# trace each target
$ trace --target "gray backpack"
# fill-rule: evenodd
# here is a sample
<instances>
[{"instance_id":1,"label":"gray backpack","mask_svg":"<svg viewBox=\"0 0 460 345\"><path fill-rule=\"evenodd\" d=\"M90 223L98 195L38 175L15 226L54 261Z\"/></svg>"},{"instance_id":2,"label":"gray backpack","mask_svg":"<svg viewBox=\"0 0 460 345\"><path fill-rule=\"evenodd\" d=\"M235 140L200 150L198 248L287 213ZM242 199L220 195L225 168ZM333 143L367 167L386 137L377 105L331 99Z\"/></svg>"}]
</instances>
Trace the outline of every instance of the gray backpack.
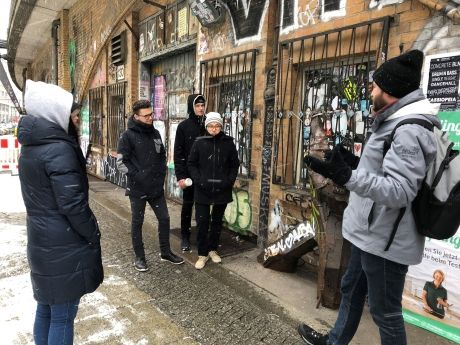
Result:
<instances>
[{"instance_id":1,"label":"gray backpack","mask_svg":"<svg viewBox=\"0 0 460 345\"><path fill-rule=\"evenodd\" d=\"M418 232L427 237L441 240L450 238L456 233L460 225L460 160L459 151L452 149L454 144L448 139L447 134L436 127L429 121L416 118L409 118L399 122L392 131L391 135L384 143L384 157L390 147L396 131L398 127L407 124L417 124L434 132L437 146L437 153L435 158L429 166L426 176L418 193L412 204L412 210ZM404 214L406 208L402 208L400 212L385 250L388 250L395 236L398 225Z\"/></svg>"}]
</instances>

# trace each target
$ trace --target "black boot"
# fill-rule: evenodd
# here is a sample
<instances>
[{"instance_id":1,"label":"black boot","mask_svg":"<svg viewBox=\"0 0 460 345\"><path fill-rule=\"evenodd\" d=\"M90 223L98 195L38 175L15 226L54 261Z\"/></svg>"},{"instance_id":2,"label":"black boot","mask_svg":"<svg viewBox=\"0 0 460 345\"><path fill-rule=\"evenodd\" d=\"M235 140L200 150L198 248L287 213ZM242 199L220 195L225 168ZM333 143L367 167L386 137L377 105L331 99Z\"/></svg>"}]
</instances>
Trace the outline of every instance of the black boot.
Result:
<instances>
[{"instance_id":1,"label":"black boot","mask_svg":"<svg viewBox=\"0 0 460 345\"><path fill-rule=\"evenodd\" d=\"M301 323L298 327L298 332L306 344L313 345L327 345L328 335L324 335L316 331L307 325Z\"/></svg>"},{"instance_id":2,"label":"black boot","mask_svg":"<svg viewBox=\"0 0 460 345\"><path fill-rule=\"evenodd\" d=\"M173 264L174 264L178 265L183 263L184 262L183 258L180 257L176 255L170 251L170 252L162 254L160 254L161 261L167 261Z\"/></svg>"},{"instance_id":3,"label":"black boot","mask_svg":"<svg viewBox=\"0 0 460 345\"><path fill-rule=\"evenodd\" d=\"M134 266L137 271L144 272L148 270L148 265L147 267L146 261L144 257L136 257L134 264Z\"/></svg>"}]
</instances>

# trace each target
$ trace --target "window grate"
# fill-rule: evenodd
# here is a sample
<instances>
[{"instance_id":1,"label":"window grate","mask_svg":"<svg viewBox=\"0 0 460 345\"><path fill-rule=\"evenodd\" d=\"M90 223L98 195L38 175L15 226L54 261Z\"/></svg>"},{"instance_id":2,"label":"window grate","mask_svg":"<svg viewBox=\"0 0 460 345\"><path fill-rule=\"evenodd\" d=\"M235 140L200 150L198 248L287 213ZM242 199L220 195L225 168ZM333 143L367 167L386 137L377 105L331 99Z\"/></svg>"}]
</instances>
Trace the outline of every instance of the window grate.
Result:
<instances>
[{"instance_id":1,"label":"window grate","mask_svg":"<svg viewBox=\"0 0 460 345\"><path fill-rule=\"evenodd\" d=\"M109 150L116 150L117 148L118 140L121 134L126 128L125 115L125 104L126 82L121 82L107 86L107 93L108 131L107 144Z\"/></svg>"},{"instance_id":2,"label":"window grate","mask_svg":"<svg viewBox=\"0 0 460 345\"><path fill-rule=\"evenodd\" d=\"M102 146L103 144L103 120L104 116L103 111L103 103L105 92L105 87L97 87L99 88L90 89L89 92L90 129L90 144Z\"/></svg>"},{"instance_id":3,"label":"window grate","mask_svg":"<svg viewBox=\"0 0 460 345\"><path fill-rule=\"evenodd\" d=\"M317 34L281 42L279 48L279 58L277 93L277 110L274 128L274 138L273 183L301 187L306 186L308 179L307 172L303 164L303 157L308 154L314 144L317 149L319 137L324 144L322 149L332 148L336 144L341 143L350 150L359 155L368 129L371 123L370 110L370 89L373 71L385 59L387 52L389 26L391 17L383 17L375 20Z\"/></svg>"},{"instance_id":4,"label":"window grate","mask_svg":"<svg viewBox=\"0 0 460 345\"><path fill-rule=\"evenodd\" d=\"M220 113L224 119L224 125L223 129L226 134L234 138L240 161L239 175L250 176L251 150L251 142L254 92L255 62L257 50L248 51L204 61L200 63L200 92L203 93L207 101L207 112L216 111Z\"/></svg>"}]
</instances>

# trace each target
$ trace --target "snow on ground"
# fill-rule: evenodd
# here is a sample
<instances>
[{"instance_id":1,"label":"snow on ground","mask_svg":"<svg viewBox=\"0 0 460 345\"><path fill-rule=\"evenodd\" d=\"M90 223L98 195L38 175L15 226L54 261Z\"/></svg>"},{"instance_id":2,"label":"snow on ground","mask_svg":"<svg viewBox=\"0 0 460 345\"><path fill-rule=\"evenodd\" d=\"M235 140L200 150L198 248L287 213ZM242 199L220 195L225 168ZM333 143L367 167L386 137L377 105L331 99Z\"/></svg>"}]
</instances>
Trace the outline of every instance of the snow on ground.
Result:
<instances>
[{"instance_id":1,"label":"snow on ground","mask_svg":"<svg viewBox=\"0 0 460 345\"><path fill-rule=\"evenodd\" d=\"M33 298L26 256L26 227L17 225L5 224L1 223L0 228L0 316L1 342L4 344L33 344L32 329L36 303Z\"/></svg>"},{"instance_id":2,"label":"snow on ground","mask_svg":"<svg viewBox=\"0 0 460 345\"><path fill-rule=\"evenodd\" d=\"M0 173L0 212L11 212L18 213L25 212L25 208L22 197L20 185L19 176L12 176L8 173Z\"/></svg>"},{"instance_id":3,"label":"snow on ground","mask_svg":"<svg viewBox=\"0 0 460 345\"><path fill-rule=\"evenodd\" d=\"M33 325L35 316L36 302L33 297L26 251L27 237L25 222L25 210L18 176L12 176L8 173L0 173L0 320L0 344L17 345L33 345ZM75 323L76 329L75 340L76 344L109 344L120 343L128 345L133 344L141 345L149 343L142 334L130 334L129 330L134 327L131 320L145 319L148 323L150 315L146 317L142 315L139 305L149 308L148 295L142 295L136 298L133 294L133 287L124 279L116 275L109 274L111 268L107 267L104 283L96 292L84 296L81 301Z\"/></svg>"}]
</instances>

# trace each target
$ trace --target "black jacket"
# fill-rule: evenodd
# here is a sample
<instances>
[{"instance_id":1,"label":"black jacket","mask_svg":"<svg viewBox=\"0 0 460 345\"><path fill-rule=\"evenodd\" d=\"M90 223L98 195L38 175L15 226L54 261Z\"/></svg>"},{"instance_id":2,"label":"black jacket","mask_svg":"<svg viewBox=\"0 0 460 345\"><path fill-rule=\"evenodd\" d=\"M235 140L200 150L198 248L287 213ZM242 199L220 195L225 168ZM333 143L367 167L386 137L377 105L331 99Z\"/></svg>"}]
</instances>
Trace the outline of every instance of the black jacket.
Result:
<instances>
[{"instance_id":1,"label":"black jacket","mask_svg":"<svg viewBox=\"0 0 460 345\"><path fill-rule=\"evenodd\" d=\"M239 162L236 148L232 137L226 135L221 132L214 137L208 136L198 137L192 147L189 157L187 166L195 186L194 193L195 202L203 204L224 204L232 202L232 188L238 174Z\"/></svg>"},{"instance_id":2,"label":"black jacket","mask_svg":"<svg viewBox=\"0 0 460 345\"><path fill-rule=\"evenodd\" d=\"M44 304L58 304L77 299L87 293L93 292L103 282L103 270L101 258L100 234L97 222L88 204L88 184L85 163L80 147L60 126L44 119L28 115L21 119L18 130L19 141L22 145L19 161L19 174L23 198L27 212L27 230L28 238L27 251L34 296L37 301Z\"/></svg>"},{"instance_id":3,"label":"black jacket","mask_svg":"<svg viewBox=\"0 0 460 345\"><path fill-rule=\"evenodd\" d=\"M194 112L194 101L200 94L193 94L188 97L188 114L189 118L183 121L178 125L175 138L174 149L174 159L175 173L177 180L185 179L191 177L191 176L187 168L187 162L191 148L196 138L206 134L204 123L205 116L197 116Z\"/></svg>"},{"instance_id":4,"label":"black jacket","mask_svg":"<svg viewBox=\"0 0 460 345\"><path fill-rule=\"evenodd\" d=\"M128 124L128 129L122 134L118 144L118 152L117 163L120 171L127 173L128 181L126 194L138 198L155 198L164 195L164 184L166 173L166 152L159 132L152 125L148 125L130 118Z\"/></svg>"}]
</instances>

